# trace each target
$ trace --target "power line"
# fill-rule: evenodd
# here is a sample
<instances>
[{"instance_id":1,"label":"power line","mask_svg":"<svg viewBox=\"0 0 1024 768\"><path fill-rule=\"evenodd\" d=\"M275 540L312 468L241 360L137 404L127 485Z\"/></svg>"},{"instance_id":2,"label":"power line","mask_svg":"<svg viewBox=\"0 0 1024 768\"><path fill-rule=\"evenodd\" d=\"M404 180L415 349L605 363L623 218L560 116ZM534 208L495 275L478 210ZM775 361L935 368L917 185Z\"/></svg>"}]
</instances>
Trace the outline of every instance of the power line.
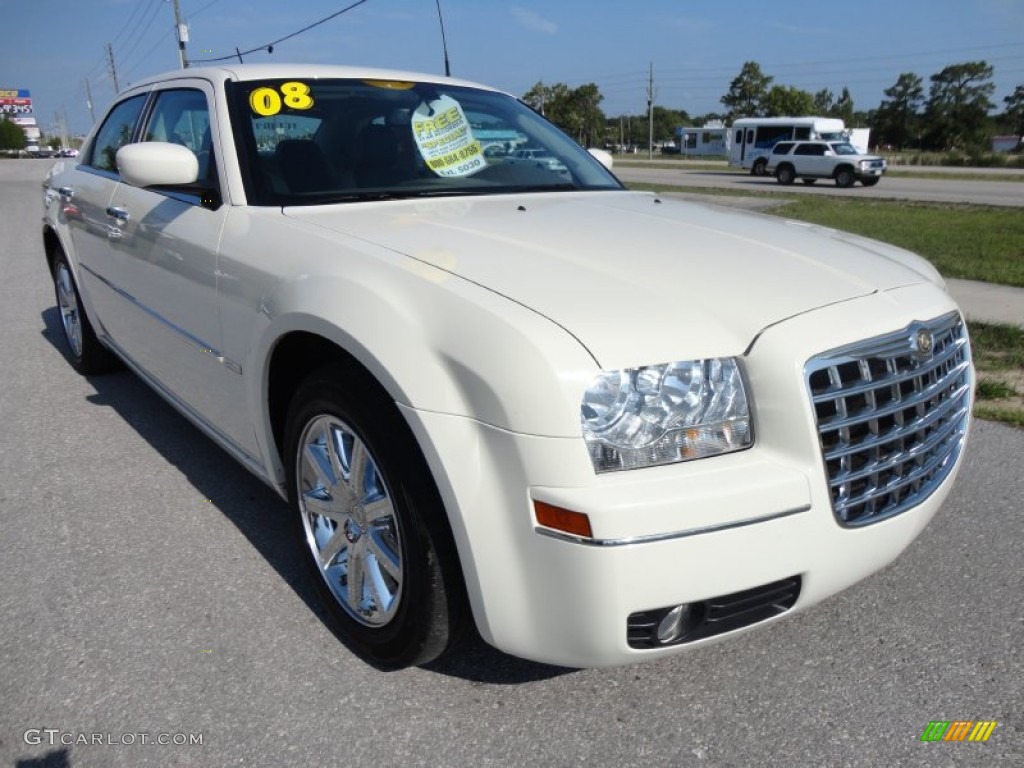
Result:
<instances>
[{"instance_id":1,"label":"power line","mask_svg":"<svg viewBox=\"0 0 1024 768\"><path fill-rule=\"evenodd\" d=\"M220 1L221 0L210 0L212 1L203 6L198 10L188 14L189 18L193 18L197 16L205 11Z\"/></svg>"},{"instance_id":2,"label":"power line","mask_svg":"<svg viewBox=\"0 0 1024 768\"><path fill-rule=\"evenodd\" d=\"M144 15L143 10L145 7L145 2L137 2L127 20L120 30L111 40L111 45L118 45L121 41L122 37L126 32L134 19L135 23L131 33L128 33L129 40L137 29ZM157 4L161 0L154 0ZM138 14L138 18L136 20L136 14Z\"/></svg>"},{"instance_id":3,"label":"power line","mask_svg":"<svg viewBox=\"0 0 1024 768\"><path fill-rule=\"evenodd\" d=\"M825 60L759 64L764 72L790 69L805 70L809 67L832 65L848 69L848 65L853 62L890 61L896 62L893 67L898 68L903 65L898 62L914 58L977 51L987 52L996 49L1017 48L1024 47L1024 43L1014 42L979 46L940 49L905 53ZM683 67L658 67L661 74L660 82L673 82L673 77L666 78L665 74L686 73L687 77L692 77L695 73L705 77L717 74L734 74L738 71L735 66L710 67L699 65L692 65ZM568 81L581 80L604 83L614 79L619 80L626 79L637 85L646 81L647 71L632 70L634 71L600 75L588 74L581 77L564 77ZM991 57L986 56L985 61L1013 60L1020 57L1014 56ZM812 74L825 74L819 71ZM865 71L862 67L858 71Z\"/></svg>"},{"instance_id":4,"label":"power line","mask_svg":"<svg viewBox=\"0 0 1024 768\"><path fill-rule=\"evenodd\" d=\"M263 50L272 52L274 46L293 38L327 22L367 2L369 0L360 0L295 32L273 41L245 51L240 51L236 48L236 54L214 58L193 60L193 64L211 63L230 60Z\"/></svg>"},{"instance_id":5,"label":"power line","mask_svg":"<svg viewBox=\"0 0 1024 768\"><path fill-rule=\"evenodd\" d=\"M161 8L162 3L158 0L153 6L153 10L145 26L136 38L134 44L128 51L121 54L121 60L122 68L126 71L137 66L138 62L133 63L130 68L126 62L137 49L149 31ZM151 53L151 49L143 49L143 55Z\"/></svg>"}]
</instances>

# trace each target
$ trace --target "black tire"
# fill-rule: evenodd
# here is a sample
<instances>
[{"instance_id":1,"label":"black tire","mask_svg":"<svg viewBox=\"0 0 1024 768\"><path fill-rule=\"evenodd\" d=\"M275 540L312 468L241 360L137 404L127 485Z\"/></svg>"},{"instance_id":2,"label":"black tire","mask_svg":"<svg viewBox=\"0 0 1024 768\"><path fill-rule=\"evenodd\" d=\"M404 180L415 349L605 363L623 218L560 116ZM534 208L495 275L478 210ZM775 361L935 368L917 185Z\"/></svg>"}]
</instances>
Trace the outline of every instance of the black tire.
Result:
<instances>
[{"instance_id":1,"label":"black tire","mask_svg":"<svg viewBox=\"0 0 1024 768\"><path fill-rule=\"evenodd\" d=\"M861 182L865 187L872 187L878 184L881 178L877 177L868 177L862 179Z\"/></svg>"},{"instance_id":2,"label":"black tire","mask_svg":"<svg viewBox=\"0 0 1024 768\"><path fill-rule=\"evenodd\" d=\"M119 369L121 364L114 354L100 343L96 336L85 310L66 255L58 249L52 264L52 275L58 311L60 314L63 336L68 348L68 359L77 372L83 375L90 375L106 373Z\"/></svg>"},{"instance_id":3,"label":"black tire","mask_svg":"<svg viewBox=\"0 0 1024 768\"><path fill-rule=\"evenodd\" d=\"M816 183L817 179L815 178L803 178L802 183L806 185L812 185Z\"/></svg>"},{"instance_id":4,"label":"black tire","mask_svg":"<svg viewBox=\"0 0 1024 768\"><path fill-rule=\"evenodd\" d=\"M779 166L776 171L776 178L779 184L784 185L792 185L795 179L795 173L793 167L787 164Z\"/></svg>"},{"instance_id":5,"label":"black tire","mask_svg":"<svg viewBox=\"0 0 1024 768\"><path fill-rule=\"evenodd\" d=\"M836 186L842 188L848 188L854 186L855 178L853 171L849 168L843 167L836 170L834 175Z\"/></svg>"},{"instance_id":6,"label":"black tire","mask_svg":"<svg viewBox=\"0 0 1024 768\"><path fill-rule=\"evenodd\" d=\"M293 398L286 421L285 452L290 507L296 519L302 555L341 640L378 668L394 669L427 663L443 654L462 635L468 616L464 586L453 540L442 503L426 463L398 409L376 385L342 367L333 365L312 375L301 384Z\"/></svg>"},{"instance_id":7,"label":"black tire","mask_svg":"<svg viewBox=\"0 0 1024 768\"><path fill-rule=\"evenodd\" d=\"M766 167L767 161L763 158L754 161L751 170L751 175L756 176L763 176L767 175Z\"/></svg>"}]
</instances>

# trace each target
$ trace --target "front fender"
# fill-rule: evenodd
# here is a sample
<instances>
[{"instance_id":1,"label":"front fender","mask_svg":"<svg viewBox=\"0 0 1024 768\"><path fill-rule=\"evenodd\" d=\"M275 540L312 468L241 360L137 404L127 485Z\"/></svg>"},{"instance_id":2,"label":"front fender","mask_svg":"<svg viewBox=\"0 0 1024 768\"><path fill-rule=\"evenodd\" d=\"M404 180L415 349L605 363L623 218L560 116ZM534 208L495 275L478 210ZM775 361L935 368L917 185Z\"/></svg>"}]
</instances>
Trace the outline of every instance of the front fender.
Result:
<instances>
[{"instance_id":1,"label":"front fender","mask_svg":"<svg viewBox=\"0 0 1024 768\"><path fill-rule=\"evenodd\" d=\"M468 418L505 430L530 435L579 438L579 398L598 368L590 354L569 332L523 305L450 273L368 242L267 214L245 221L244 238L233 237L231 221L226 228L218 269L226 356L243 364L247 407L253 418L257 439L272 460L273 432L268 411L269 366L275 346L290 333L312 333L340 347L364 366L400 406Z\"/></svg>"}]
</instances>

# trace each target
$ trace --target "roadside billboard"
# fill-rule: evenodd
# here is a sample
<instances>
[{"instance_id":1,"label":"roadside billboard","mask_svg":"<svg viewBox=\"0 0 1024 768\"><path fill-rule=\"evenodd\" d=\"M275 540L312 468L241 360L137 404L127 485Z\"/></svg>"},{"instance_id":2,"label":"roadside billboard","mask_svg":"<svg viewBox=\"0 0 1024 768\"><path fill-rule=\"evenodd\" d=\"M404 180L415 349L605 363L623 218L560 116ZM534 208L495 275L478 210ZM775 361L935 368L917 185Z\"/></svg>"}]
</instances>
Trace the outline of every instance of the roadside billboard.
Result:
<instances>
[{"instance_id":1,"label":"roadside billboard","mask_svg":"<svg viewBox=\"0 0 1024 768\"><path fill-rule=\"evenodd\" d=\"M25 89L0 89L0 114L4 114L10 117L17 116L31 115L33 111L32 106L32 101L29 90Z\"/></svg>"}]
</instances>

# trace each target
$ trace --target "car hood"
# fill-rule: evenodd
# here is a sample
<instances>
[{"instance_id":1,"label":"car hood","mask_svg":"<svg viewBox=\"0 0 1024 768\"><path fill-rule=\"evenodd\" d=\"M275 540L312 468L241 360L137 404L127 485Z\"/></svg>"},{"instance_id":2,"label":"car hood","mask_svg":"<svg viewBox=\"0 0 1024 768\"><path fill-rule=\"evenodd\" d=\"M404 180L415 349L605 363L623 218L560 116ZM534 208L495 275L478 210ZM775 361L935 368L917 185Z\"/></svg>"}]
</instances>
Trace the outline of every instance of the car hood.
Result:
<instances>
[{"instance_id":1,"label":"car hood","mask_svg":"<svg viewBox=\"0 0 1024 768\"><path fill-rule=\"evenodd\" d=\"M650 194L612 191L409 200L284 209L287 216L393 250L494 291L549 318L582 342L602 367L613 368L659 363L680 358L742 355L762 329L799 314L878 291L939 279L932 269L911 254L877 242L810 225L706 205L663 200Z\"/></svg>"}]
</instances>

